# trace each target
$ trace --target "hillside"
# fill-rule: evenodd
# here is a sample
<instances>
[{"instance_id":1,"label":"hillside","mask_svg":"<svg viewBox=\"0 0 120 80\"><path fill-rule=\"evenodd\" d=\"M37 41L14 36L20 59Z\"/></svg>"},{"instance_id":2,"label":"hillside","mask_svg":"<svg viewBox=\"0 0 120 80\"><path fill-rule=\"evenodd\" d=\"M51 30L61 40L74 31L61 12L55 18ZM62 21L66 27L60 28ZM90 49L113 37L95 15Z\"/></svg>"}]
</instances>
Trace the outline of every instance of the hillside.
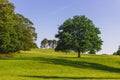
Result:
<instances>
[{"instance_id":1,"label":"hillside","mask_svg":"<svg viewBox=\"0 0 120 80\"><path fill-rule=\"evenodd\" d=\"M3 80L31 80L52 79L50 80L57 79L61 80L72 79L105 79L103 80L110 79L120 79L120 56L116 56L100 55L88 55L82 54L82 56L81 58L77 58L77 54L75 53L70 53L54 52L54 50L52 50L48 49L48 50L43 49L37 50L39 49L33 49L35 50L27 51L22 51L19 53L17 53L8 58L9 57L4 57L0 59L0 79Z\"/></svg>"}]
</instances>

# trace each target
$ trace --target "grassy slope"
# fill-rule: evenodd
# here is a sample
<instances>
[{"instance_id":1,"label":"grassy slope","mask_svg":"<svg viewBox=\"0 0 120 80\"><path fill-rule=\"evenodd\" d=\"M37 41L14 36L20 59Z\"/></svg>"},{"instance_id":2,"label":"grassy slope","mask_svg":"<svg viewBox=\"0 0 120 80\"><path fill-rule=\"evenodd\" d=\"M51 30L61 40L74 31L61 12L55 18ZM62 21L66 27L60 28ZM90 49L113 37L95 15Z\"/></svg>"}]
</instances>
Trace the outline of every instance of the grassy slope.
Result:
<instances>
[{"instance_id":1,"label":"grassy slope","mask_svg":"<svg viewBox=\"0 0 120 80\"><path fill-rule=\"evenodd\" d=\"M82 55L82 58L76 58L77 54L71 53L65 54L67 53L60 53L55 52L52 50L31 50L33 51L29 51L25 52L23 50L20 54L16 54L11 58L4 58L0 59L0 80L34 80L49 79L53 80L54 79L75 79L112 79L120 79L120 57L118 56L109 56L103 55L99 56L95 55Z\"/></svg>"}]
</instances>

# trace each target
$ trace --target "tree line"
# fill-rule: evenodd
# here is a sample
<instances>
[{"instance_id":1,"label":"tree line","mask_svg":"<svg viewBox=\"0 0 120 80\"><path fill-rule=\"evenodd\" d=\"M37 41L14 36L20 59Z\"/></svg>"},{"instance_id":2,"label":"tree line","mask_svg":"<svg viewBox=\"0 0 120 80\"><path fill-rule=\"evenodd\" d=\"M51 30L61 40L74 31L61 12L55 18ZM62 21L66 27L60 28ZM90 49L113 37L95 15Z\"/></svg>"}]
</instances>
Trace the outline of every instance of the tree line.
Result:
<instances>
[{"instance_id":1,"label":"tree line","mask_svg":"<svg viewBox=\"0 0 120 80\"><path fill-rule=\"evenodd\" d=\"M44 48L54 48L52 49L56 48L57 44L57 41L53 39L54 40L49 40L46 38L44 38L41 42L41 46L39 47Z\"/></svg>"},{"instance_id":2,"label":"tree line","mask_svg":"<svg viewBox=\"0 0 120 80\"><path fill-rule=\"evenodd\" d=\"M35 42L37 38L37 33L35 32L35 28L33 26L34 24L27 18L20 14L16 14L14 11L15 8L14 5L7 0L4 0L0 2L0 53L8 53L15 52L21 50L28 50L32 48L36 48L37 46Z\"/></svg>"}]
</instances>

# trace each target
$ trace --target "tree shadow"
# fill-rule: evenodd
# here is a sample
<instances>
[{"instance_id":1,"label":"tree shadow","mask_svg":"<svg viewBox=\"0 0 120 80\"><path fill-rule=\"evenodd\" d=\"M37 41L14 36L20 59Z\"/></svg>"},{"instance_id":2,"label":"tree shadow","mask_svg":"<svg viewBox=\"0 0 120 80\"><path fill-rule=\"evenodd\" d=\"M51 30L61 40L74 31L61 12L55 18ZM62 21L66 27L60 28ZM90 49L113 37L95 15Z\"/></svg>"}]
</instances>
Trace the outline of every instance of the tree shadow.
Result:
<instances>
[{"instance_id":1,"label":"tree shadow","mask_svg":"<svg viewBox=\"0 0 120 80\"><path fill-rule=\"evenodd\" d=\"M109 72L120 73L120 68L117 68L105 65L97 63L90 62L84 61L75 61L64 59L50 58L39 57L40 61L41 59L43 63L46 63L58 65L68 66L78 68L91 69L100 70Z\"/></svg>"},{"instance_id":2,"label":"tree shadow","mask_svg":"<svg viewBox=\"0 0 120 80\"><path fill-rule=\"evenodd\" d=\"M36 62L36 60L40 62L40 63L53 64L57 65L68 66L76 68L90 69L99 70L106 71L107 72L120 73L120 68L117 68L105 65L97 63L85 61L76 61L68 60L63 58L59 59L61 58L53 58L39 57L30 57L26 58L13 58L3 59L6 60L35 60Z\"/></svg>"},{"instance_id":3,"label":"tree shadow","mask_svg":"<svg viewBox=\"0 0 120 80\"><path fill-rule=\"evenodd\" d=\"M120 79L120 77L68 77L56 76L40 76L28 75L19 75L19 77L23 77L36 78L49 79Z\"/></svg>"}]
</instances>

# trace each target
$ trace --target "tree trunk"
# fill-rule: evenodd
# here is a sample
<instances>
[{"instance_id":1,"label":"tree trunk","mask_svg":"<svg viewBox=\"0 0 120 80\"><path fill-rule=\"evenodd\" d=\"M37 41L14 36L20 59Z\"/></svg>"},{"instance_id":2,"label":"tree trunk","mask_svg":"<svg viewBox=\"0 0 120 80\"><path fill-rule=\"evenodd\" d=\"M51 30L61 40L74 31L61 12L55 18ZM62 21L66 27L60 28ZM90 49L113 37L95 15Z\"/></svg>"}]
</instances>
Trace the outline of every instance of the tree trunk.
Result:
<instances>
[{"instance_id":1,"label":"tree trunk","mask_svg":"<svg viewBox=\"0 0 120 80\"><path fill-rule=\"evenodd\" d=\"M80 52L80 50L78 50L78 58L80 58L81 57Z\"/></svg>"}]
</instances>

